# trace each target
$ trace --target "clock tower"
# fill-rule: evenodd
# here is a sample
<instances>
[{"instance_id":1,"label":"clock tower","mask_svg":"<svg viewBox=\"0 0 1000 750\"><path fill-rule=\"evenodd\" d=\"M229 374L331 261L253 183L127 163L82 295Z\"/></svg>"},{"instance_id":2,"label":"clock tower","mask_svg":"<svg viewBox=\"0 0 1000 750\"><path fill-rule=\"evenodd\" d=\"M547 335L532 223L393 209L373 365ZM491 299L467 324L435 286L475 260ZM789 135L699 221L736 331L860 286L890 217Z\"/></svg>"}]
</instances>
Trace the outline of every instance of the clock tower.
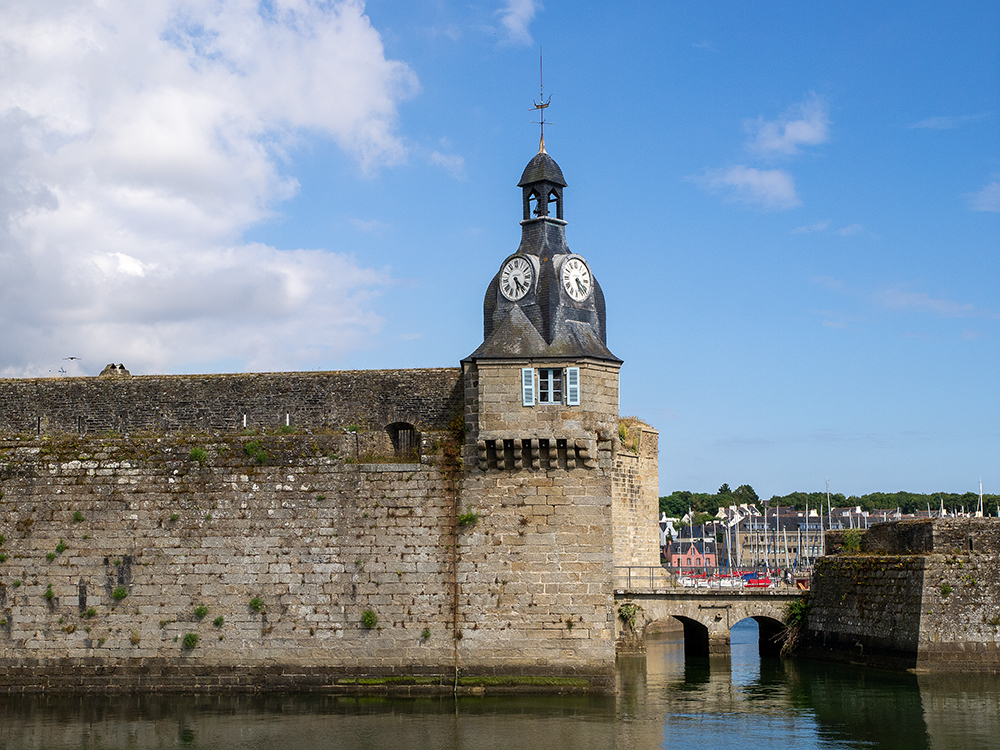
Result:
<instances>
[{"instance_id":1,"label":"clock tower","mask_svg":"<svg viewBox=\"0 0 1000 750\"><path fill-rule=\"evenodd\" d=\"M522 189L522 237L516 252L506 258L487 290L484 305L484 343L467 359L472 360L492 359L514 356L545 357L585 357L622 364L606 346L606 324L604 295L586 260L569 249L565 235L563 191L567 185L559 165L545 150L544 144L524 169L518 186Z\"/></svg>"},{"instance_id":2,"label":"clock tower","mask_svg":"<svg viewBox=\"0 0 1000 750\"><path fill-rule=\"evenodd\" d=\"M484 295L483 343L462 361L465 398L463 468L461 511L481 519L462 543L462 602L466 612L476 612L476 623L466 623L458 651L471 658L473 647L493 650L499 662L520 653L526 640L534 645L524 656L524 672L586 674L599 681L611 680L614 658L615 620L613 582L619 544L613 521L619 499L616 484L629 484L635 473L620 462L618 374L622 363L607 347L605 298L588 260L570 250L565 236L564 175L543 144L527 164L518 184L522 192L521 240L515 252L502 259ZM655 511L645 524L655 530Z\"/></svg>"},{"instance_id":3,"label":"clock tower","mask_svg":"<svg viewBox=\"0 0 1000 750\"><path fill-rule=\"evenodd\" d=\"M466 425L475 431L476 462L482 471L527 468L598 468L600 449L610 452L610 435L616 431L618 415L618 372L622 362L607 348L605 295L585 258L572 252L566 242L563 192L567 185L559 165L545 150L543 141L538 153L527 163L518 185L522 191L521 241L516 251L502 261L486 292L484 303L484 341L465 361L467 406Z\"/></svg>"}]
</instances>

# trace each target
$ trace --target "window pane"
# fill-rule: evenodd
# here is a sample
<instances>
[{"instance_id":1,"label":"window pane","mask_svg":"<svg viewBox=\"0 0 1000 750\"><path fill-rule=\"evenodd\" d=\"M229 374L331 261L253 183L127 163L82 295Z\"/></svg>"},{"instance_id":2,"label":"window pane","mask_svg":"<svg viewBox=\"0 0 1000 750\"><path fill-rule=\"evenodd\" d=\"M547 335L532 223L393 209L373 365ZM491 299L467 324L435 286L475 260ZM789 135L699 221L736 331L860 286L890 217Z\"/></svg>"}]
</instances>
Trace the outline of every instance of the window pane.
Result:
<instances>
[{"instance_id":1,"label":"window pane","mask_svg":"<svg viewBox=\"0 0 1000 750\"><path fill-rule=\"evenodd\" d=\"M562 370L557 368L541 368L538 370L539 378L539 403L562 403L563 395L563 381Z\"/></svg>"}]
</instances>

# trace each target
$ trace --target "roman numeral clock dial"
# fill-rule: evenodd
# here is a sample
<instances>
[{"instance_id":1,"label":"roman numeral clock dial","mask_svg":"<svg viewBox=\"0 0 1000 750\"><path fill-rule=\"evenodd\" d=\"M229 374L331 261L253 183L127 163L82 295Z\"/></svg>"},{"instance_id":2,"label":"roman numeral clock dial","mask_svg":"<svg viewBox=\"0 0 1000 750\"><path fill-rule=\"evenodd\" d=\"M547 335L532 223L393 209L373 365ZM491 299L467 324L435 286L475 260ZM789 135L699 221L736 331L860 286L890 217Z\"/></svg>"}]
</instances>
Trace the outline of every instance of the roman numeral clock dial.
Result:
<instances>
[{"instance_id":1,"label":"roman numeral clock dial","mask_svg":"<svg viewBox=\"0 0 1000 750\"><path fill-rule=\"evenodd\" d=\"M592 287L592 278L588 267L581 259L574 257L567 260L562 266L561 279L564 290L574 300L578 302L582 301L590 295Z\"/></svg>"},{"instance_id":2,"label":"roman numeral clock dial","mask_svg":"<svg viewBox=\"0 0 1000 750\"><path fill-rule=\"evenodd\" d=\"M534 272L531 264L525 257L513 257L504 264L501 274L500 283L500 291L508 300L516 301L524 297L532 286Z\"/></svg>"}]
</instances>

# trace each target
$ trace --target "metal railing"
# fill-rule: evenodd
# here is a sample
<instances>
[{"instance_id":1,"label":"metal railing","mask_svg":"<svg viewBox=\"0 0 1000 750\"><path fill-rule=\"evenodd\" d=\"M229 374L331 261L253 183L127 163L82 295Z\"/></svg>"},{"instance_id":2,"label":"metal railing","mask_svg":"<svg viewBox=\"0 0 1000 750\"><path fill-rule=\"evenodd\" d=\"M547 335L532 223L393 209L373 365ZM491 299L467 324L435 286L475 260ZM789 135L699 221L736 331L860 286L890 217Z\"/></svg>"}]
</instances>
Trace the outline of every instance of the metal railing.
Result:
<instances>
[{"instance_id":1,"label":"metal railing","mask_svg":"<svg viewBox=\"0 0 1000 750\"><path fill-rule=\"evenodd\" d=\"M693 588L725 590L729 589L808 588L809 571L795 571L790 577L784 577L774 572L770 577L763 571L755 571L755 577L748 580L738 573L727 573L724 569L700 567L696 568L683 567L674 569L662 566L614 566L614 588L627 590L648 589Z\"/></svg>"},{"instance_id":2,"label":"metal railing","mask_svg":"<svg viewBox=\"0 0 1000 750\"><path fill-rule=\"evenodd\" d=\"M680 586L676 576L661 566L615 566L614 587L618 589L654 589L671 588Z\"/></svg>"}]
</instances>

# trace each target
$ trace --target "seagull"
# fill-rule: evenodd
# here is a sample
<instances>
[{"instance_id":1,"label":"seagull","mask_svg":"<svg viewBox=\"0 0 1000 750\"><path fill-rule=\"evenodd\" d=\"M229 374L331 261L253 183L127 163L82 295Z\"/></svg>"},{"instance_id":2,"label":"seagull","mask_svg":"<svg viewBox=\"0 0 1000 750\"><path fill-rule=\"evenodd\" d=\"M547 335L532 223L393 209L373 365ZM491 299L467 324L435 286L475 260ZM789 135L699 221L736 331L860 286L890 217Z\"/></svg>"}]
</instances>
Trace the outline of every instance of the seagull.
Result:
<instances>
[{"instance_id":1,"label":"seagull","mask_svg":"<svg viewBox=\"0 0 1000 750\"><path fill-rule=\"evenodd\" d=\"M71 361L74 360L79 360L82 358L74 356L69 356L71 357L65 357L62 359Z\"/></svg>"}]
</instances>

